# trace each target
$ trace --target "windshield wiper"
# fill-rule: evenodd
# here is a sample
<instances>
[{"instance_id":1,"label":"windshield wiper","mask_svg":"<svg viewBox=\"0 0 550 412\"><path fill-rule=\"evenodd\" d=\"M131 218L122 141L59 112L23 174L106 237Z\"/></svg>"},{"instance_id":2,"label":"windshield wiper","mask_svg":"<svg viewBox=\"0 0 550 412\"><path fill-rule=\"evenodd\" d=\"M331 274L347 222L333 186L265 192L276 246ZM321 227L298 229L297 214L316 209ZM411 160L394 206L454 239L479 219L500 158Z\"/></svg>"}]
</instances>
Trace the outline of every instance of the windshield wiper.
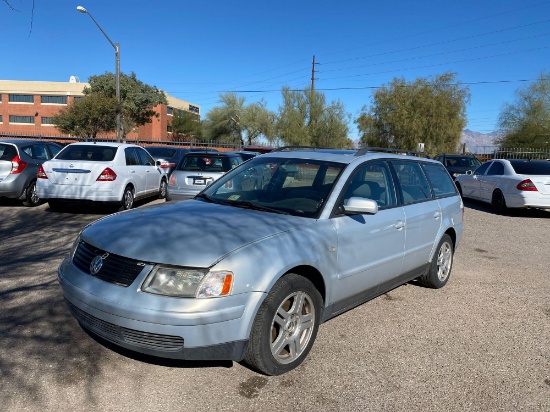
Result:
<instances>
[{"instance_id":1,"label":"windshield wiper","mask_svg":"<svg viewBox=\"0 0 550 412\"><path fill-rule=\"evenodd\" d=\"M288 215L290 213L277 209L271 208L253 203L249 201L232 201L230 202L226 202L225 204L249 209L269 212L273 213L282 214Z\"/></svg>"},{"instance_id":2,"label":"windshield wiper","mask_svg":"<svg viewBox=\"0 0 550 412\"><path fill-rule=\"evenodd\" d=\"M195 198L198 198L203 199L211 203L223 204L226 202L221 202L205 194L201 193L195 196Z\"/></svg>"}]
</instances>

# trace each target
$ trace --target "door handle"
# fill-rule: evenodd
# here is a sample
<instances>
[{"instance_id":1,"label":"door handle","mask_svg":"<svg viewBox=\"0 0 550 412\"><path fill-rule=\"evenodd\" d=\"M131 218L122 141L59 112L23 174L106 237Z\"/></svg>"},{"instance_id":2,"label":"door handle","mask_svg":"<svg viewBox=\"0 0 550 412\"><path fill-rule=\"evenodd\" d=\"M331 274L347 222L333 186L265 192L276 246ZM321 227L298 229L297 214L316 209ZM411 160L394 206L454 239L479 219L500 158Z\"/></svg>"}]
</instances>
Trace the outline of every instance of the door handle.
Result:
<instances>
[{"instance_id":1,"label":"door handle","mask_svg":"<svg viewBox=\"0 0 550 412\"><path fill-rule=\"evenodd\" d=\"M405 224L403 221L399 221L395 224L395 228L398 230L400 230L404 228Z\"/></svg>"},{"instance_id":2,"label":"door handle","mask_svg":"<svg viewBox=\"0 0 550 412\"><path fill-rule=\"evenodd\" d=\"M441 216L441 212L438 211L434 213L434 217L435 219L439 219Z\"/></svg>"}]
</instances>

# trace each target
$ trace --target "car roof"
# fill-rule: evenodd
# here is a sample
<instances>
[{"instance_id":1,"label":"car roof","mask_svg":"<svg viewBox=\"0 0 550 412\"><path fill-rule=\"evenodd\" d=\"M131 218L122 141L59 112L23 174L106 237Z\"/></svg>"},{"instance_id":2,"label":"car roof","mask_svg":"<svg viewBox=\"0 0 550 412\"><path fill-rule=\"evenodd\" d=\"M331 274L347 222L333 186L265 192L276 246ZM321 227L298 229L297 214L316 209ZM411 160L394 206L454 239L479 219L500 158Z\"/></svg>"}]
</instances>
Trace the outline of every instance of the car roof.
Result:
<instances>
[{"instance_id":1,"label":"car roof","mask_svg":"<svg viewBox=\"0 0 550 412\"><path fill-rule=\"evenodd\" d=\"M421 158L414 156L377 151L360 150L318 149L301 149L299 150L277 151L270 152L262 155L262 158L271 158L275 157L280 158L296 158L334 162L348 164L357 159L367 160L384 159L397 159L420 160L439 164L440 163L432 159L425 158Z\"/></svg>"},{"instance_id":2,"label":"car roof","mask_svg":"<svg viewBox=\"0 0 550 412\"><path fill-rule=\"evenodd\" d=\"M186 153L185 156L186 157L194 156L199 155L208 155L222 157L229 157L238 156L238 154L234 152L219 152L208 150L209 151L204 150L206 151L194 151Z\"/></svg>"},{"instance_id":3,"label":"car roof","mask_svg":"<svg viewBox=\"0 0 550 412\"><path fill-rule=\"evenodd\" d=\"M77 142L67 145L66 147L77 145L81 145L92 146L96 145L99 146L120 147L139 147L143 148L143 147L139 145L126 143L106 142Z\"/></svg>"},{"instance_id":4,"label":"car roof","mask_svg":"<svg viewBox=\"0 0 550 412\"><path fill-rule=\"evenodd\" d=\"M19 139L2 139L4 140L0 140L0 143L6 143L18 145L27 144L31 143L32 144L42 143L55 144L59 146L63 146L59 143L45 140L39 140L33 139L35 140Z\"/></svg>"}]
</instances>

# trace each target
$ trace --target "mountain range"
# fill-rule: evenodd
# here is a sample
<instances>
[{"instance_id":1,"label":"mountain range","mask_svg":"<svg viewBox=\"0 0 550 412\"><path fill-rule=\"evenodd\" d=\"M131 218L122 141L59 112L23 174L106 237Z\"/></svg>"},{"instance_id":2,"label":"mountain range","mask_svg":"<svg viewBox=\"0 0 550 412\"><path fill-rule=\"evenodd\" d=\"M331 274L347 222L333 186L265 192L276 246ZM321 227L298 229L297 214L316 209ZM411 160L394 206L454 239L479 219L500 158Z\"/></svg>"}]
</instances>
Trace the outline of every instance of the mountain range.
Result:
<instances>
[{"instance_id":1,"label":"mountain range","mask_svg":"<svg viewBox=\"0 0 550 412\"><path fill-rule=\"evenodd\" d=\"M468 129L462 130L461 139L461 144L466 144L466 151L474 153L485 153L489 151L492 152L496 145L496 140L503 135L503 131L495 131L488 133L482 133L474 131Z\"/></svg>"}]
</instances>

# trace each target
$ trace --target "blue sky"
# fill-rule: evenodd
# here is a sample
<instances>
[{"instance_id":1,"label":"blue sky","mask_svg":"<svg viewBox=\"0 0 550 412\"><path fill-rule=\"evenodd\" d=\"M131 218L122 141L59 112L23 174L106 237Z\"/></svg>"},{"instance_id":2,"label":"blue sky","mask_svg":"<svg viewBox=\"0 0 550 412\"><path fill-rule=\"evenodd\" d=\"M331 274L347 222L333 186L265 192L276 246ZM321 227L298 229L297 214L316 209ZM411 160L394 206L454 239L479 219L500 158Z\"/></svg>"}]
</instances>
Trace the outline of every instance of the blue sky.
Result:
<instances>
[{"instance_id":1,"label":"blue sky","mask_svg":"<svg viewBox=\"0 0 550 412\"><path fill-rule=\"evenodd\" d=\"M471 100L468 106L468 129L487 133L497 129L498 116L504 102L514 102L514 92L550 69L550 1L538 0L386 0L382 1L358 0L230 1L226 0L180 1L35 0L31 31L32 0L6 0L18 11L12 11L3 0L0 4L0 20L3 62L0 66L0 80L68 81L71 75L77 75L83 83L89 76L115 70L114 50L88 16L77 12L76 7L81 5L89 11L108 35L121 49L121 72L135 72L140 80L158 87L173 96L201 106L202 117L217 104L220 93L233 91L246 98L247 104L264 99L270 109L276 111L281 101L281 88L302 89L311 85L312 57L316 60L315 89L324 92L328 101L340 100L354 119L363 106L371 104L372 91L396 77L411 81L451 71L457 73L458 80L470 86ZM355 138L358 130L350 123L350 137Z\"/></svg>"}]
</instances>

